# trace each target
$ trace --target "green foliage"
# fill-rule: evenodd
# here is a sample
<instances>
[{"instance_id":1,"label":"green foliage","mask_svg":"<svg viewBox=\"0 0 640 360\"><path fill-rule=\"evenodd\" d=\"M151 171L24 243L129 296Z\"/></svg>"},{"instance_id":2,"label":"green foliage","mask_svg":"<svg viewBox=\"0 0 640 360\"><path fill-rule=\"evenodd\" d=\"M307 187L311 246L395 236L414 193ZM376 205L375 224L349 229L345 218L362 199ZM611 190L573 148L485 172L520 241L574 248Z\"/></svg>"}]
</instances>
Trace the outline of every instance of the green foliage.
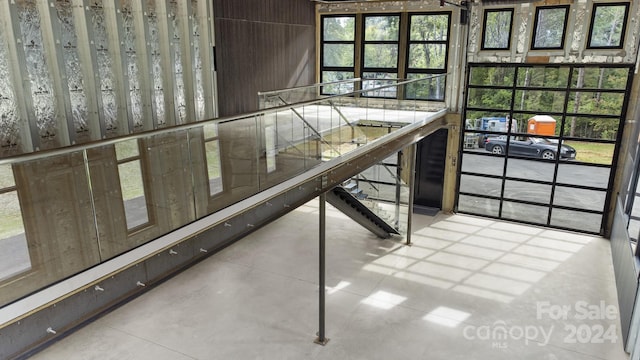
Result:
<instances>
[{"instance_id":1,"label":"green foliage","mask_svg":"<svg viewBox=\"0 0 640 360\"><path fill-rule=\"evenodd\" d=\"M517 68L517 86L531 88L514 90L512 88L516 73L516 66L474 66L470 68L469 82L473 87L469 88L467 106L484 109L504 110L503 113L490 115L486 112L480 112L472 116L471 111L466 118L473 119L485 116L506 116L511 107L516 111L523 111L531 114L521 114L513 116L521 122L536 114L541 115L552 112L559 113L564 112L565 100L567 104L566 112L578 114L580 116L567 116L564 132L565 136L614 140L616 136L620 119L601 117L597 115L621 116L625 94L593 91L580 91L580 89L596 90L601 89L625 89L629 72L627 68L576 67L572 69L568 66L537 67L531 66L522 66ZM566 97L570 71L573 71L568 100ZM557 135L559 132L561 118L558 118ZM486 87L492 88L478 88L477 86Z\"/></svg>"}]
</instances>

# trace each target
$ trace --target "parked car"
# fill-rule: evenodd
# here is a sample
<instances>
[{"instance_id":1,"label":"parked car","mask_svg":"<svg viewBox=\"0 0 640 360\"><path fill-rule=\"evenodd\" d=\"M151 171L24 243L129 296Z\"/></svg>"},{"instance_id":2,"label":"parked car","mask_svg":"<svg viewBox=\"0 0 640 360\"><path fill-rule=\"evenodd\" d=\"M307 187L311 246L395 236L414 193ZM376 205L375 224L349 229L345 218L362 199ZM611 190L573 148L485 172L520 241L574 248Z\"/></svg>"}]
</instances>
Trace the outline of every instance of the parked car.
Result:
<instances>
[{"instance_id":1,"label":"parked car","mask_svg":"<svg viewBox=\"0 0 640 360\"><path fill-rule=\"evenodd\" d=\"M542 137L520 137L512 136L509 142L509 155L533 157L552 160L558 158L558 143ZM503 136L488 137L485 142L485 149L490 152L497 155L502 155L506 154L507 136ZM576 151L573 147L566 145L561 145L559 159L575 159L576 155Z\"/></svg>"}]
</instances>

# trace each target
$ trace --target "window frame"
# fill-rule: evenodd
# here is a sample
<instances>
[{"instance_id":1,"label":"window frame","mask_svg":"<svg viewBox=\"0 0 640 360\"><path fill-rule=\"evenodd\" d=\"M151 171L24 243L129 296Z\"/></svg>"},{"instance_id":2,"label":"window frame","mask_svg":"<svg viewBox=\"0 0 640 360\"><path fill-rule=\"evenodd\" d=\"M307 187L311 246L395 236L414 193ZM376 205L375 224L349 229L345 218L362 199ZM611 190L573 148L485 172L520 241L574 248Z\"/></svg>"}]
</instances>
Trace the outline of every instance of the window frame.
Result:
<instances>
[{"instance_id":1,"label":"window frame","mask_svg":"<svg viewBox=\"0 0 640 360\"><path fill-rule=\"evenodd\" d=\"M353 73L353 78L356 78L356 54L358 53L356 36L357 30L357 16L354 14L332 14L330 15L325 15L321 16L320 21L321 25L320 26L320 75L319 73L320 82L328 82L324 77L324 72L349 72ZM350 41L346 40L325 40L325 25L324 18L353 18L354 24L354 29L353 40ZM354 51L352 60L353 66L349 67L335 66L327 66L324 64L325 50L325 44L349 44L353 46ZM341 80L347 80L346 78Z\"/></svg>"},{"instance_id":2,"label":"window frame","mask_svg":"<svg viewBox=\"0 0 640 360\"><path fill-rule=\"evenodd\" d=\"M627 20L629 16L630 2L614 2L610 3L594 3L592 9L588 35L585 49L622 49L624 46L625 38L627 27ZM611 7L614 6L625 6L624 18L622 24L620 39L620 43L615 46L593 46L591 45L594 26L596 16L596 12L599 7Z\"/></svg>"},{"instance_id":3,"label":"window frame","mask_svg":"<svg viewBox=\"0 0 640 360\"><path fill-rule=\"evenodd\" d=\"M554 5L550 6L538 6L535 11L534 22L530 39L530 50L534 51L539 50L563 50L565 45L567 33L568 22L570 9L570 5ZM551 10L554 9L565 9L561 42L559 46L550 46L544 47L540 46L536 46L536 37L538 30L539 20L540 16L540 12L546 10Z\"/></svg>"},{"instance_id":4,"label":"window frame","mask_svg":"<svg viewBox=\"0 0 640 360\"><path fill-rule=\"evenodd\" d=\"M492 9L484 9L482 31L481 50L503 50L507 51L511 49L512 38L513 34L513 28L514 8L494 8ZM509 12L510 16L509 25L509 33L508 37L507 46L503 48L501 47L488 47L485 45L487 25L487 19L489 13L499 13L502 12Z\"/></svg>"}]
</instances>

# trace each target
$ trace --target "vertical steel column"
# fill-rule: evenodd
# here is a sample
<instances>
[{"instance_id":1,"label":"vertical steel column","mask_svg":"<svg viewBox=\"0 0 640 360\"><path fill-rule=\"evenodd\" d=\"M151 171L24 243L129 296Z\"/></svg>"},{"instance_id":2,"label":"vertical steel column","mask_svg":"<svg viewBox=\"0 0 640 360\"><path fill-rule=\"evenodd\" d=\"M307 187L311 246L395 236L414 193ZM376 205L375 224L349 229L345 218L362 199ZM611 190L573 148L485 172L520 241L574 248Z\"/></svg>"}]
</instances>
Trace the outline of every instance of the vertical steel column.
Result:
<instances>
[{"instance_id":1,"label":"vertical steel column","mask_svg":"<svg viewBox=\"0 0 640 360\"><path fill-rule=\"evenodd\" d=\"M314 342L321 345L324 345L330 340L325 337L325 296L326 292L325 287L325 249L326 245L325 241L326 229L326 193L322 193L319 197L319 330L317 334L318 336Z\"/></svg>"},{"instance_id":2,"label":"vertical steel column","mask_svg":"<svg viewBox=\"0 0 640 360\"><path fill-rule=\"evenodd\" d=\"M402 164L403 158L403 151L401 150L397 152L396 169L396 176L395 207L395 221L394 226L396 230L399 230L400 220L400 208L401 200L400 202L401 190Z\"/></svg>"}]
</instances>

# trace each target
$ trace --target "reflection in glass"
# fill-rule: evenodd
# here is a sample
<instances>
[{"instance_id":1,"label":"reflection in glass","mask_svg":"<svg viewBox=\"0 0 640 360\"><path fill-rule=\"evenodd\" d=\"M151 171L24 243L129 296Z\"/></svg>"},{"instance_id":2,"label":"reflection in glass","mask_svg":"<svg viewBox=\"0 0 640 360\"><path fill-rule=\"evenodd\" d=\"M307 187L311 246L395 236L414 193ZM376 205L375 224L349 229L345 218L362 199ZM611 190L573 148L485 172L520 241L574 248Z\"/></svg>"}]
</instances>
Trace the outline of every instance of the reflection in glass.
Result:
<instances>
[{"instance_id":1,"label":"reflection in glass","mask_svg":"<svg viewBox=\"0 0 640 360\"><path fill-rule=\"evenodd\" d=\"M599 167L586 165L567 163L561 162L558 168L557 182L561 184L579 185L605 189L607 190L610 172L610 167Z\"/></svg>"},{"instance_id":2,"label":"reflection in glass","mask_svg":"<svg viewBox=\"0 0 640 360\"><path fill-rule=\"evenodd\" d=\"M589 48L621 48L623 44L624 30L629 3L621 4L610 4L602 3L600 4L594 4L594 9L593 13L592 24L589 40Z\"/></svg>"},{"instance_id":3,"label":"reflection in glass","mask_svg":"<svg viewBox=\"0 0 640 360\"><path fill-rule=\"evenodd\" d=\"M513 14L513 9L485 9L482 49L509 49L511 32L511 25Z\"/></svg>"},{"instance_id":4,"label":"reflection in glass","mask_svg":"<svg viewBox=\"0 0 640 360\"><path fill-rule=\"evenodd\" d=\"M556 7L538 7L536 10L534 37L532 44L532 49L561 49L564 44L564 39L569 6L560 6Z\"/></svg>"},{"instance_id":5,"label":"reflection in glass","mask_svg":"<svg viewBox=\"0 0 640 360\"><path fill-rule=\"evenodd\" d=\"M500 179L477 176L462 174L460 178L460 192L497 197L501 196L502 180Z\"/></svg>"},{"instance_id":6,"label":"reflection in glass","mask_svg":"<svg viewBox=\"0 0 640 360\"><path fill-rule=\"evenodd\" d=\"M602 221L602 215L583 212L560 209L552 209L550 225L586 232L599 233Z\"/></svg>"},{"instance_id":7,"label":"reflection in glass","mask_svg":"<svg viewBox=\"0 0 640 360\"><path fill-rule=\"evenodd\" d=\"M144 189L144 184L141 167L137 140L130 140L116 143L116 157L118 161L118 172L120 183L122 198L124 205L127 227L130 230L134 229L149 222L148 213Z\"/></svg>"},{"instance_id":8,"label":"reflection in glass","mask_svg":"<svg viewBox=\"0 0 640 360\"><path fill-rule=\"evenodd\" d=\"M219 142L218 140L205 141L206 160L208 177L209 181L209 195L212 196L219 193L223 191L222 179L221 172L220 149Z\"/></svg>"},{"instance_id":9,"label":"reflection in glass","mask_svg":"<svg viewBox=\"0 0 640 360\"><path fill-rule=\"evenodd\" d=\"M25 233L19 200L17 195L17 191L13 191L5 192L0 194L0 282L31 269L31 260L29 254ZM2 177L13 172L7 173L3 172Z\"/></svg>"},{"instance_id":10,"label":"reflection in glass","mask_svg":"<svg viewBox=\"0 0 640 360\"><path fill-rule=\"evenodd\" d=\"M460 212L464 212L473 214L491 216L495 217L499 216L499 211L500 201L491 199L478 197L474 196L464 195L459 195L458 209Z\"/></svg>"},{"instance_id":11,"label":"reflection in glass","mask_svg":"<svg viewBox=\"0 0 640 360\"><path fill-rule=\"evenodd\" d=\"M516 220L539 224L546 225L549 210L548 207L525 204L507 201L504 200L502 210L502 217L507 219Z\"/></svg>"},{"instance_id":12,"label":"reflection in glass","mask_svg":"<svg viewBox=\"0 0 640 360\"><path fill-rule=\"evenodd\" d=\"M463 153L462 162L462 171L465 172L487 175L494 175L501 176L503 175L504 157L499 157L478 155L471 153Z\"/></svg>"},{"instance_id":13,"label":"reflection in glass","mask_svg":"<svg viewBox=\"0 0 640 360\"><path fill-rule=\"evenodd\" d=\"M599 191L565 187L561 186L556 186L554 194L554 199L553 204L556 205L588 210L603 211L605 202L606 195L606 191Z\"/></svg>"},{"instance_id":14,"label":"reflection in glass","mask_svg":"<svg viewBox=\"0 0 640 360\"><path fill-rule=\"evenodd\" d=\"M506 180L505 182L504 197L509 199L536 202L543 204L548 204L551 198L551 185L547 185L527 182L520 181Z\"/></svg>"}]
</instances>

